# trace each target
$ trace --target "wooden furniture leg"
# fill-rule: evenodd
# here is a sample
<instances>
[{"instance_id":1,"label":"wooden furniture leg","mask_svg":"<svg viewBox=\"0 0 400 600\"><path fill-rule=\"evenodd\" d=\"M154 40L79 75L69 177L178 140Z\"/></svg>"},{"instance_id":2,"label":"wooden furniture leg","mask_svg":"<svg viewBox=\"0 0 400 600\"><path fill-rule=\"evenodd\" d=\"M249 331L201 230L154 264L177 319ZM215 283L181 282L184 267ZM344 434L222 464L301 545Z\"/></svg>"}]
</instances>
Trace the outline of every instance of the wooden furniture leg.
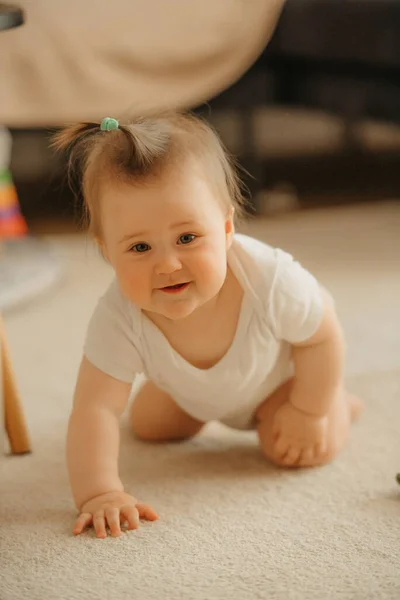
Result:
<instances>
[{"instance_id":1,"label":"wooden furniture leg","mask_svg":"<svg viewBox=\"0 0 400 600\"><path fill-rule=\"evenodd\" d=\"M9 441L12 454L22 454L31 452L31 446L22 405L17 388L14 374L11 363L3 322L0 315L0 362L2 390L0 390L0 397L2 391L4 410L4 422ZM0 451L4 451L1 447Z\"/></svg>"}]
</instances>

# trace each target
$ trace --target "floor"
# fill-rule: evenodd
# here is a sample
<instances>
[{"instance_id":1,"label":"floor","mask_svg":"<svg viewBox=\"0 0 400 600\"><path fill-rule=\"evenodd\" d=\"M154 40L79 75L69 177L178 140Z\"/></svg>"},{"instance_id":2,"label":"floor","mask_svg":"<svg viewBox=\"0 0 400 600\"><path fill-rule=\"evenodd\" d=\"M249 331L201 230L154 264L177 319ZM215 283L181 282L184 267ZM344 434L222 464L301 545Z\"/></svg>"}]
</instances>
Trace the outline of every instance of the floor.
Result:
<instances>
[{"instance_id":1,"label":"floor","mask_svg":"<svg viewBox=\"0 0 400 600\"><path fill-rule=\"evenodd\" d=\"M0 458L0 600L44 600L166 599L317 600L397 600L400 596L400 489L394 478L400 467L400 204L394 201L352 206L309 210L256 219L244 227L244 231L291 252L329 288L335 298L348 341L347 387L364 398L367 408L354 429L348 445L335 462L325 468L295 472L275 469L261 457L254 433L235 432L214 423L190 443L148 446L133 439L124 417L121 424L120 472L127 490L158 508L160 519L118 539L96 540L91 530L76 539L71 534L75 511L70 495L64 457L66 427L86 324L97 299L111 277L111 271L85 236L74 232L46 234L64 265L64 277L57 287L31 304L6 315L6 326L33 444L32 455Z\"/></svg>"}]
</instances>

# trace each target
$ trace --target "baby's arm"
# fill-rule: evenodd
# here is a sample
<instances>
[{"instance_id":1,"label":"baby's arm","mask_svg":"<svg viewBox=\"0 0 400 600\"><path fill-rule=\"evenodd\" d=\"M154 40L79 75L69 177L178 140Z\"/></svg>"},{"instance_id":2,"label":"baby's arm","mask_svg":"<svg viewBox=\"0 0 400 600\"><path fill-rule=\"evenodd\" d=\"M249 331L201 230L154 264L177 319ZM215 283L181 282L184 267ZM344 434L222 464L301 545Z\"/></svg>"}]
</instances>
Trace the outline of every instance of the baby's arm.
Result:
<instances>
[{"instance_id":1,"label":"baby's arm","mask_svg":"<svg viewBox=\"0 0 400 600\"><path fill-rule=\"evenodd\" d=\"M124 492L123 486L118 473L119 437L119 419L125 408L129 397L131 385L113 378L95 367L84 357L81 364L74 397L73 409L69 421L67 441L67 462L73 497L80 513L73 532L80 533L86 525L93 523L98 537L105 537L105 525L109 525L112 535L120 535L120 515L128 521L130 529L138 526L138 517L142 516L152 519L157 517L154 511L145 505L138 505L136 500Z\"/></svg>"},{"instance_id":2,"label":"baby's arm","mask_svg":"<svg viewBox=\"0 0 400 600\"><path fill-rule=\"evenodd\" d=\"M124 410L130 393L130 384L116 380L95 367L84 357L81 364L75 391L73 407L69 422L67 441L67 461L73 497L78 508L85 502L94 497L101 494L114 491L123 491L123 486L118 475L119 431L119 418Z\"/></svg>"},{"instance_id":3,"label":"baby's arm","mask_svg":"<svg viewBox=\"0 0 400 600\"><path fill-rule=\"evenodd\" d=\"M324 309L321 323L315 334L304 342L292 345L292 356L294 364L294 383L290 400L293 406L306 413L317 416L323 416L327 414L343 382L344 358L344 341L343 332L334 309L325 292L321 291L324 298Z\"/></svg>"},{"instance_id":4,"label":"baby's arm","mask_svg":"<svg viewBox=\"0 0 400 600\"><path fill-rule=\"evenodd\" d=\"M285 457L287 464L292 464L300 457L307 462L322 458L328 450L328 415L334 402L343 401L343 393L344 341L342 331L333 307L324 293L324 309L321 323L317 331L305 342L292 344L294 368L294 378L288 402L282 405L275 414L273 430L275 455L279 458Z\"/></svg>"}]
</instances>

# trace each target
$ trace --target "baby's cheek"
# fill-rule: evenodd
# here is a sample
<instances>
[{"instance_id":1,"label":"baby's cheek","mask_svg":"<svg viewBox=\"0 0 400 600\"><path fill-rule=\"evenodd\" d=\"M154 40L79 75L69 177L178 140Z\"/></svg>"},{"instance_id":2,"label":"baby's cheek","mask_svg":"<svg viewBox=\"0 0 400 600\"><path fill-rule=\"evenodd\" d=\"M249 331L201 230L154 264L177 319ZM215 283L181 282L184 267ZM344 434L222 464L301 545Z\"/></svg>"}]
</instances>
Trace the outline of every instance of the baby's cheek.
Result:
<instances>
[{"instance_id":1,"label":"baby's cheek","mask_svg":"<svg viewBox=\"0 0 400 600\"><path fill-rule=\"evenodd\" d=\"M198 271L201 275L201 278L208 282L211 286L222 285L226 275L226 255L219 253L210 251L202 256L198 264Z\"/></svg>"},{"instance_id":2,"label":"baby's cheek","mask_svg":"<svg viewBox=\"0 0 400 600\"><path fill-rule=\"evenodd\" d=\"M125 295L134 302L139 301L150 293L149 285L149 279L142 271L142 269L134 268L131 266L125 266L120 269L117 275L120 286Z\"/></svg>"}]
</instances>

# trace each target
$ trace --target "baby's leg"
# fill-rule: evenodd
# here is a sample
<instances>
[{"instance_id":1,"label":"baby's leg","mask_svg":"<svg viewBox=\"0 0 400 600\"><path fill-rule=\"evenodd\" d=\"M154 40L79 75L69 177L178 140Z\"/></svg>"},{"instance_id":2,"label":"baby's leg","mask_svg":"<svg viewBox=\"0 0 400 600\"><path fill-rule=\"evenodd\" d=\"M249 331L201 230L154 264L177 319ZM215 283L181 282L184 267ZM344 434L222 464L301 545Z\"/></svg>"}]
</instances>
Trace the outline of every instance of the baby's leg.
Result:
<instances>
[{"instance_id":1,"label":"baby's leg","mask_svg":"<svg viewBox=\"0 0 400 600\"><path fill-rule=\"evenodd\" d=\"M147 381L138 392L133 401L130 411L130 423L135 434L139 438L146 441L152 441L157 442L183 440L194 436L200 431L204 424L185 413L168 394L160 389L152 381Z\"/></svg>"},{"instance_id":2,"label":"baby's leg","mask_svg":"<svg viewBox=\"0 0 400 600\"><path fill-rule=\"evenodd\" d=\"M282 385L261 404L256 413L258 434L262 450L266 457L279 466L294 467L309 467L330 463L342 449L348 437L351 422L356 419L362 408L362 402L356 397L346 392L334 404L328 414L328 449L324 454L310 458L300 457L299 461L293 462L286 459L279 459L274 455L273 446L274 442L273 435L273 425L275 413L280 406L289 401L289 395L293 382L292 378Z\"/></svg>"}]
</instances>

